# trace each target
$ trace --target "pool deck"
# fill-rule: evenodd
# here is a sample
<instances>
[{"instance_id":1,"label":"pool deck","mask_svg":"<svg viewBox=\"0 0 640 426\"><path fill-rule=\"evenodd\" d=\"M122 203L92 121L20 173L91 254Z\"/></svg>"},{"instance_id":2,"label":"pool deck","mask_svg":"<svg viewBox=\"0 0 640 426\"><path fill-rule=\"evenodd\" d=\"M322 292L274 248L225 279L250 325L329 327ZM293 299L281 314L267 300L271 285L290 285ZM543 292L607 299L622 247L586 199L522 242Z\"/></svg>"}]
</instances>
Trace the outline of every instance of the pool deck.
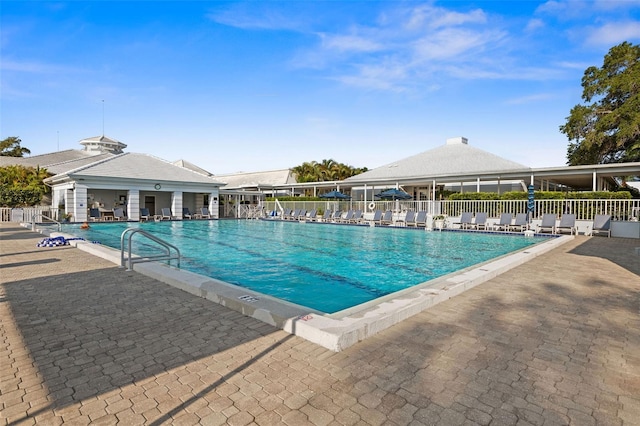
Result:
<instances>
[{"instance_id":1,"label":"pool deck","mask_svg":"<svg viewBox=\"0 0 640 426\"><path fill-rule=\"evenodd\" d=\"M0 224L0 333L0 424L117 424L345 425L470 424L515 425L595 424L638 425L640 417L640 265L639 240L599 237L578 237L458 295L440 303L337 353L230 309L138 273L119 268L111 262L73 247L36 248L43 236L13 224Z\"/></svg>"}]
</instances>

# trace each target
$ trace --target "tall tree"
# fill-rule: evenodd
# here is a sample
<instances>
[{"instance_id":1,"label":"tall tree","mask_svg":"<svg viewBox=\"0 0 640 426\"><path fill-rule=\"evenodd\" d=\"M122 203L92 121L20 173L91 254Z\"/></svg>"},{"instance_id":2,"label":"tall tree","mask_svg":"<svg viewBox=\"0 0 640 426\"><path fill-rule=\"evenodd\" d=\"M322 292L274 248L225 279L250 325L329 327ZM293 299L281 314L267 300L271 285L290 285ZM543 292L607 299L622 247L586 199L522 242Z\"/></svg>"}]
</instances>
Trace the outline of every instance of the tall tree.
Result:
<instances>
[{"instance_id":1,"label":"tall tree","mask_svg":"<svg viewBox=\"0 0 640 426\"><path fill-rule=\"evenodd\" d=\"M296 175L297 182L316 182L342 180L347 178L368 171L366 167L360 168L356 168L336 161L332 159L325 159L320 162L313 161L304 163L292 168L292 170Z\"/></svg>"},{"instance_id":2,"label":"tall tree","mask_svg":"<svg viewBox=\"0 0 640 426\"><path fill-rule=\"evenodd\" d=\"M20 145L22 141L19 137L14 137L12 136L0 141L0 156L18 157L22 157L26 154L30 154L30 150L24 147L21 147Z\"/></svg>"},{"instance_id":3,"label":"tall tree","mask_svg":"<svg viewBox=\"0 0 640 426\"><path fill-rule=\"evenodd\" d=\"M43 180L49 176L49 173L44 169L28 167L17 165L0 167L0 206L12 207L37 205L41 200L44 195L50 193L50 188L43 183Z\"/></svg>"},{"instance_id":4,"label":"tall tree","mask_svg":"<svg viewBox=\"0 0 640 426\"><path fill-rule=\"evenodd\" d=\"M586 70L582 79L582 98L586 105L576 105L571 111L566 123L560 127L560 131L566 135L570 141L567 152L568 165L572 165L629 162L640 161L640 46L624 42L608 50L601 68L593 66Z\"/></svg>"}]
</instances>

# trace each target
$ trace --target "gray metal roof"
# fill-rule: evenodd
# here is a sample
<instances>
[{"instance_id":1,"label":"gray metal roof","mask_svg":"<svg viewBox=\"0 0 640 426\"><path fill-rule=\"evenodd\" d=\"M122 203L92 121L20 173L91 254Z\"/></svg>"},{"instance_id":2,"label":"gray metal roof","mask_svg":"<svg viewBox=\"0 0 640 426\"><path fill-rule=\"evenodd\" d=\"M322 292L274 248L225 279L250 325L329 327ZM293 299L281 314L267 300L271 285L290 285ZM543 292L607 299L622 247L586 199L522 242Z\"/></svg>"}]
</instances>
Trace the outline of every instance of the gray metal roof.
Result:
<instances>
[{"instance_id":1,"label":"gray metal roof","mask_svg":"<svg viewBox=\"0 0 640 426\"><path fill-rule=\"evenodd\" d=\"M19 165L30 167L37 167L46 169L50 174L57 174L105 159L115 155L111 153L104 153L96 155L95 153L89 153L83 150L77 150L71 149L62 151L27 157L0 157L0 166Z\"/></svg>"},{"instance_id":2,"label":"gray metal roof","mask_svg":"<svg viewBox=\"0 0 640 426\"><path fill-rule=\"evenodd\" d=\"M191 183L222 184L215 179L173 164L165 160L147 154L133 153L124 153L119 155L111 156L100 161L67 171L63 174L74 178L83 177L113 178L162 181L167 181ZM53 181L59 180L63 176L55 176L49 179Z\"/></svg>"},{"instance_id":3,"label":"gray metal roof","mask_svg":"<svg viewBox=\"0 0 640 426\"><path fill-rule=\"evenodd\" d=\"M173 162L173 164L202 174L203 174L207 176L213 176L213 173L210 172L192 163L182 159Z\"/></svg>"},{"instance_id":4,"label":"gray metal roof","mask_svg":"<svg viewBox=\"0 0 640 426\"><path fill-rule=\"evenodd\" d=\"M278 170L259 172L230 174L224 175L215 175L215 178L226 183L225 189L242 188L249 188L268 187L286 184L289 183L295 183L295 179L289 169L281 169L283 170Z\"/></svg>"},{"instance_id":5,"label":"gray metal roof","mask_svg":"<svg viewBox=\"0 0 640 426\"><path fill-rule=\"evenodd\" d=\"M527 166L503 158L496 155L468 145L466 138L453 138L448 140L447 144L371 170L344 180L349 183L362 182L370 182L378 180L398 179L427 176L432 177L458 175L469 175L475 173L518 171L530 170Z\"/></svg>"}]
</instances>

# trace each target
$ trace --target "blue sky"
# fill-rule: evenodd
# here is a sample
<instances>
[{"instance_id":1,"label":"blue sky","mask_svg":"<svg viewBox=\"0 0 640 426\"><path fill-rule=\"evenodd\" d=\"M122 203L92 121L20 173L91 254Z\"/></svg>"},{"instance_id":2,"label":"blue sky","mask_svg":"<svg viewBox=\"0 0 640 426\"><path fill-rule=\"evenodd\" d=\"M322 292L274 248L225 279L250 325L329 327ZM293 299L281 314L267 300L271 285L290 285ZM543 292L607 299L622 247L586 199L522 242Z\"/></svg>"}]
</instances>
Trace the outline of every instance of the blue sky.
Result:
<instances>
[{"instance_id":1,"label":"blue sky","mask_svg":"<svg viewBox=\"0 0 640 426\"><path fill-rule=\"evenodd\" d=\"M329 158L358 167L372 168L440 146L450 137L465 136L471 145L532 167L563 166L568 140L558 131L573 106L581 102L581 77L588 66L600 66L608 49L624 41L640 43L640 1L559 1L521 1L431 2L409 1L258 1L243 2L205 1L111 1L2 1L1 7L1 139L17 135L33 155L79 147L80 139L104 134L128 144L127 151L147 153L172 161L184 158L216 174L277 169Z\"/></svg>"}]
</instances>

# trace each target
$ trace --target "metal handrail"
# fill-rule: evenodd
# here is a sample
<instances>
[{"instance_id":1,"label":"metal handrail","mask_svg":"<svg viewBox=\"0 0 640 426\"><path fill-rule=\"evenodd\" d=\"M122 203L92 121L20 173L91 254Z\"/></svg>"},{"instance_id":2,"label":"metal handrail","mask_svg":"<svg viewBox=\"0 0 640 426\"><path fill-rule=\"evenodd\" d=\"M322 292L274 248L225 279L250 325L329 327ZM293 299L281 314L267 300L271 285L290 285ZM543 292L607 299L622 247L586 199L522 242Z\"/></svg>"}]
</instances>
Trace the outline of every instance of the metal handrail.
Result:
<instances>
[{"instance_id":1,"label":"metal handrail","mask_svg":"<svg viewBox=\"0 0 640 426\"><path fill-rule=\"evenodd\" d=\"M139 263L157 261L165 261L177 260L177 267L180 268L180 259L181 257L179 249L175 246L155 236L148 232L141 229L131 228L127 228L121 235L121 267L127 266L127 270L132 270L132 264ZM166 250L165 254L150 256L139 256L132 259L132 243L131 245L132 237L137 233L138 233L159 244ZM128 250L128 255L125 259L125 238L129 233L127 242ZM176 254L172 255L171 250L175 250Z\"/></svg>"},{"instance_id":2,"label":"metal handrail","mask_svg":"<svg viewBox=\"0 0 640 426\"><path fill-rule=\"evenodd\" d=\"M60 232L62 228L62 224L58 221L52 218L40 213L41 217L49 220L52 222L56 223L58 226L58 231ZM37 214L33 214L32 217L32 221L31 223L32 227L32 231L36 231L36 218Z\"/></svg>"}]
</instances>

